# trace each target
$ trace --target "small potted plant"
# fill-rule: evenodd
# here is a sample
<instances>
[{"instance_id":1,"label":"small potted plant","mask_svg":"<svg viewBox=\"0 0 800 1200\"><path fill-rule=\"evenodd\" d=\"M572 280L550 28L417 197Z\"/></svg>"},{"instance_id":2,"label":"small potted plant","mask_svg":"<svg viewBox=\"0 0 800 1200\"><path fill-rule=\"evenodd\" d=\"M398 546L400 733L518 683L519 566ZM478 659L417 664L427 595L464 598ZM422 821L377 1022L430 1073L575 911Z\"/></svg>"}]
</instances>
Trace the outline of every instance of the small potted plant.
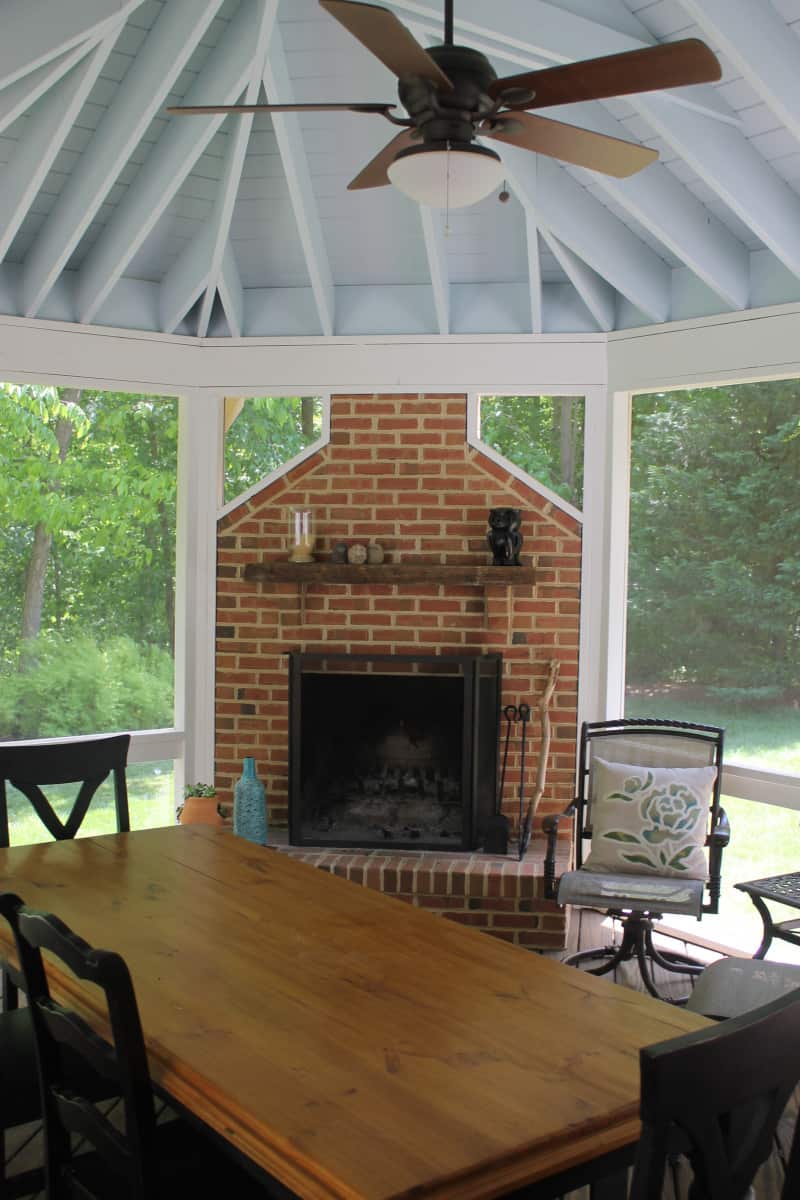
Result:
<instances>
[{"instance_id":1,"label":"small potted plant","mask_svg":"<svg viewBox=\"0 0 800 1200\"><path fill-rule=\"evenodd\" d=\"M216 788L212 785L198 782L186 785L184 789L184 803L177 810L178 819L181 824L193 824L198 823L217 826L223 824L223 816L216 798Z\"/></svg>"}]
</instances>

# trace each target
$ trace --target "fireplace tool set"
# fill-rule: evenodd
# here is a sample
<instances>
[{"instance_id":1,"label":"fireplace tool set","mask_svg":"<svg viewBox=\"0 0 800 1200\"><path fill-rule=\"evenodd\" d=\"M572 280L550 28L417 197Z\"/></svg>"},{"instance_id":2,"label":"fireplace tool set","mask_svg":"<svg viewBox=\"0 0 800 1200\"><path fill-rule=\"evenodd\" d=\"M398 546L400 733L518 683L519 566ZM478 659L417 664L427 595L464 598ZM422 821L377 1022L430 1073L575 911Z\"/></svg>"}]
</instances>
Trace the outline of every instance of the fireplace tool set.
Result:
<instances>
[{"instance_id":1,"label":"fireplace tool set","mask_svg":"<svg viewBox=\"0 0 800 1200\"><path fill-rule=\"evenodd\" d=\"M526 749L527 729L531 715L530 705L523 703L519 705L508 704L504 707L503 713L506 723L502 765L494 815L487 824L484 842L484 853L503 855L508 853L510 821L502 811L509 748L513 723L521 723L520 746L520 782L519 787L518 848L519 860L523 858L530 842L533 812L533 805L530 801L526 811L524 806Z\"/></svg>"}]
</instances>

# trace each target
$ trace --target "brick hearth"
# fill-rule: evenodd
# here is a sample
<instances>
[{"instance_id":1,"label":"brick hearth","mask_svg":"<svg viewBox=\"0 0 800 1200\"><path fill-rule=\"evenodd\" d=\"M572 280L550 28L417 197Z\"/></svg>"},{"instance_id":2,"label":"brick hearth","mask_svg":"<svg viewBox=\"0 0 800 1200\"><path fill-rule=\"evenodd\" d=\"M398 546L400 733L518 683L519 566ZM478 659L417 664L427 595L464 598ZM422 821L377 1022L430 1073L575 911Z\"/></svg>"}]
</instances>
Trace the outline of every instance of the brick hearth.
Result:
<instances>
[{"instance_id":1,"label":"brick hearth","mask_svg":"<svg viewBox=\"0 0 800 1200\"><path fill-rule=\"evenodd\" d=\"M579 524L541 495L467 444L465 396L415 395L333 396L330 444L226 516L219 527L216 676L216 786L228 803L245 754L254 756L266 786L270 826L278 841L288 822L288 652L475 654L498 652L504 656L502 704L528 701L535 711L552 658L560 662L560 678L551 712L553 733L546 788L534 828L534 842L523 864L476 854L286 850L306 861L526 946L548 949L564 940L562 914L541 898L541 816L567 805L574 789L581 545ZM516 586L441 581L383 582L257 582L243 578L246 565L287 560L288 510L307 506L316 513L317 561L327 561L334 543L379 541L389 563L476 567L491 562L485 538L489 507L522 508L523 562L536 568L536 583ZM511 743L504 810L514 822L519 788L519 747ZM538 719L529 726L527 793L534 784L539 738Z\"/></svg>"}]
</instances>

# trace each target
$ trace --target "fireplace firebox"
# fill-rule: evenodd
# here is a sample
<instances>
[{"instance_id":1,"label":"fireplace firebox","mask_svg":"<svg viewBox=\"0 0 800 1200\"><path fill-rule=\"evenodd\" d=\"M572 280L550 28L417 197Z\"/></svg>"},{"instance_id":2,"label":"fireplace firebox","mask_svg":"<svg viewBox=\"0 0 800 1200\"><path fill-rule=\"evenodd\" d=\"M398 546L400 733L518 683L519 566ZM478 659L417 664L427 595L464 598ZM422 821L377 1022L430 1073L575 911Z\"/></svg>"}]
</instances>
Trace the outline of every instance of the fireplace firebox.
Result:
<instances>
[{"instance_id":1,"label":"fireplace firebox","mask_svg":"<svg viewBox=\"0 0 800 1200\"><path fill-rule=\"evenodd\" d=\"M467 850L478 848L495 805L502 656L498 654L478 656L425 656L318 654L292 652L290 658L289 835L294 845Z\"/></svg>"}]
</instances>

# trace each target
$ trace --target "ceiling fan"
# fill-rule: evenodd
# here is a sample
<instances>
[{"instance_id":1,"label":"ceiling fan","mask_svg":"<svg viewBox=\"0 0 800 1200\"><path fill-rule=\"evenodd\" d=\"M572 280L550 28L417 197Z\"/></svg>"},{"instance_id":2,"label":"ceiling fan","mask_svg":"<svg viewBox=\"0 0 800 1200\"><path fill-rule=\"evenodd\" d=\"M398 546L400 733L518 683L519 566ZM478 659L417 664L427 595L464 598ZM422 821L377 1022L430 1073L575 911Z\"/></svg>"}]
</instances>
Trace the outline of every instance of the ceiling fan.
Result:
<instances>
[{"instance_id":1,"label":"ceiling fan","mask_svg":"<svg viewBox=\"0 0 800 1200\"><path fill-rule=\"evenodd\" d=\"M630 176L658 158L656 150L536 115L528 110L714 81L722 76L718 59L701 40L688 39L499 78L484 53L453 43L453 0L444 0L444 44L424 49L393 13L377 5L350 0L319 0L320 5L399 78L399 99L408 116L396 115L397 103L339 103L172 106L169 113L203 115L229 113L345 111L380 115L402 129L347 186L350 190L380 187L391 183L420 203L449 209L474 203L498 187L505 174L497 152L476 142L476 136L486 137L618 177Z\"/></svg>"}]
</instances>

